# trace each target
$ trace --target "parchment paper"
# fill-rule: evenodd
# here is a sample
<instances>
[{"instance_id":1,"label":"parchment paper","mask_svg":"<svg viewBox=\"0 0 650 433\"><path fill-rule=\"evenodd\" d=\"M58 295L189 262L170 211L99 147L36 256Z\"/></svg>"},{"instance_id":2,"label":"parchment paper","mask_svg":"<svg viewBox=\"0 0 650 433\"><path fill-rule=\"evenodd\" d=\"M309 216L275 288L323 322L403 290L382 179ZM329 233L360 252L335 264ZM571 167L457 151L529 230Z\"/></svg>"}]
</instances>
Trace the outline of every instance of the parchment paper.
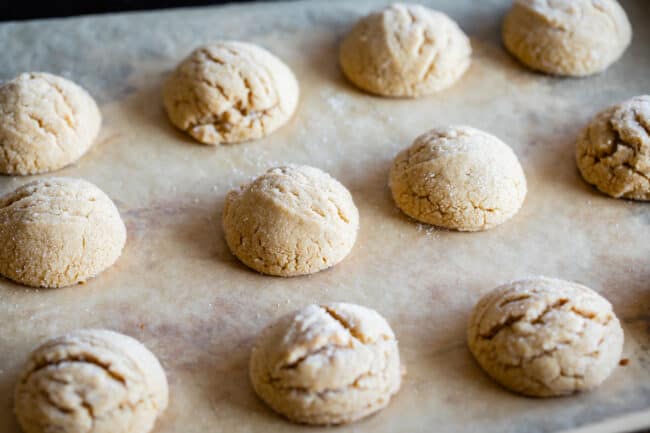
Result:
<instances>
[{"instance_id":1,"label":"parchment paper","mask_svg":"<svg viewBox=\"0 0 650 433\"><path fill-rule=\"evenodd\" d=\"M623 1L634 27L634 42L619 62L602 74L588 79L557 79L529 72L512 59L500 45L500 22L509 1L422 1L451 15L472 38L473 62L468 72L451 90L420 100L390 100L365 95L347 84L337 67L337 46L342 36L360 16L387 3L381 1L268 3L0 24L0 79L9 79L22 71L43 70L73 78L99 99L105 120L99 141L83 159L55 175L83 177L95 183L115 200L128 227L127 248L115 266L87 284L59 290L32 290L0 279L0 432L15 433L19 430L11 410L13 385L25 356L43 340L79 327L105 327L131 335L145 343L161 360L170 380L171 404L156 426L157 433L304 431L269 411L255 396L247 379L247 361L254 336L266 325L288 312L311 302L349 301L375 308L389 320L399 338L401 353L408 372L401 391L385 411L338 432L549 432L607 420L615 427L650 425L650 205L604 197L582 181L574 165L575 136L591 116L607 105L650 91L650 4L647 0ZM626 329L624 356L630 360L594 392L566 398L538 400L513 395L493 383L474 363L465 345L465 322L474 303L483 294L504 281L540 274L582 282L607 296ZM326 170L350 188L361 213L360 236L350 256L336 268L308 277L284 279L259 275L241 265L227 250L219 220L225 192L272 166L288 162L310 164ZM392 157L427 128L450 123L468 124L495 133L515 149L526 172L530 191L521 212L512 221L485 233L457 233L433 229L408 220L393 205L386 185ZM284 128L265 140L217 148L197 144L169 125L161 105L161 82L178 61L199 44L222 38L248 40L266 47L292 66L301 84L301 101L296 115ZM33 177L0 177L0 194L12 190Z\"/></svg>"}]
</instances>

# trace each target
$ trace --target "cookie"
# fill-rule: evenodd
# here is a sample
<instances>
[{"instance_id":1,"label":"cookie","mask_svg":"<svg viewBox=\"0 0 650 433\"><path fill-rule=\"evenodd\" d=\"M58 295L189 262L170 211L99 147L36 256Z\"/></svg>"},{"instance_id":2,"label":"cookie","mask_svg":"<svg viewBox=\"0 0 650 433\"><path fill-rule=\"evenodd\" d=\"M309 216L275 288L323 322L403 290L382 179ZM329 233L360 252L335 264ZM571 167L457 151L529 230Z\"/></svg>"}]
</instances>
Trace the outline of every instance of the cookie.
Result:
<instances>
[{"instance_id":1,"label":"cookie","mask_svg":"<svg viewBox=\"0 0 650 433\"><path fill-rule=\"evenodd\" d=\"M398 344L394 334L386 320L375 311L358 305L343 303L333 303L326 305L310 305L285 317L262 332L255 343L250 362L250 379L257 394L275 411L295 422L319 425L340 424L352 422L381 410L399 390L401 382L401 371Z\"/></svg>"},{"instance_id":2,"label":"cookie","mask_svg":"<svg viewBox=\"0 0 650 433\"><path fill-rule=\"evenodd\" d=\"M417 4L393 4L385 9L371 14L361 19L347 35L340 46L339 59L342 70L349 80L361 89L374 94L392 97L417 97L436 93L454 84L464 73L470 65L471 55L471 46L468 38L454 21L444 14Z\"/></svg>"},{"instance_id":3,"label":"cookie","mask_svg":"<svg viewBox=\"0 0 650 433\"><path fill-rule=\"evenodd\" d=\"M11 175L26 175L49 172L66 166L78 160L92 145L98 134L101 124L101 114L94 100L83 88L68 80L50 73L24 73L0 86L0 173Z\"/></svg>"},{"instance_id":4,"label":"cookie","mask_svg":"<svg viewBox=\"0 0 650 433\"><path fill-rule=\"evenodd\" d=\"M0 274L16 282L33 287L61 287L73 285L95 276L113 264L120 255L126 240L126 230L115 204L100 189L85 180L68 178L51 178L31 182L0 198L0 260Z\"/></svg>"},{"instance_id":5,"label":"cookie","mask_svg":"<svg viewBox=\"0 0 650 433\"><path fill-rule=\"evenodd\" d=\"M390 173L389 184L395 203L404 213L421 222L459 231L477 231L492 228L508 220L520 209L526 196L527 186L525 176L517 157L509 146L491 134L466 126L452 126L434 129L418 137L411 146L398 154L395 159Z\"/></svg>"},{"instance_id":6,"label":"cookie","mask_svg":"<svg viewBox=\"0 0 650 433\"><path fill-rule=\"evenodd\" d=\"M334 178L319 169L307 166L285 166L271 169L253 181L227 194L222 217L223 226L227 243L233 254L249 267L264 274L287 277L314 273L335 265L348 255L355 242L359 225L358 211L348 190Z\"/></svg>"},{"instance_id":7,"label":"cookie","mask_svg":"<svg viewBox=\"0 0 650 433\"><path fill-rule=\"evenodd\" d=\"M502 35L505 46L515 57L528 67L545 73L566 76L585 76L601 72L621 57L631 40L632 34L631 26L625 12L616 0L515 0L503 23Z\"/></svg>"},{"instance_id":8,"label":"cookie","mask_svg":"<svg viewBox=\"0 0 650 433\"><path fill-rule=\"evenodd\" d=\"M231 41L220 41L196 49L180 64L165 83L163 92L165 109L172 124L184 131L200 142L213 145L240 142L262 138L274 132L291 118L297 106L299 94L298 83L293 73L282 61L266 50L250 43Z\"/></svg>"},{"instance_id":9,"label":"cookie","mask_svg":"<svg viewBox=\"0 0 650 433\"><path fill-rule=\"evenodd\" d=\"M549 278L534 278L506 284L497 288L483 297L474 308L470 318L467 336L470 350L482 368L501 385L515 392L534 397L549 397L566 395L595 388L608 377L620 360L624 338L622 329L610 303L591 289L575 283Z\"/></svg>"},{"instance_id":10,"label":"cookie","mask_svg":"<svg viewBox=\"0 0 650 433\"><path fill-rule=\"evenodd\" d=\"M616 198L650 201L650 95L641 95L608 108L598 114L579 135L576 148L576 157L577 165L584 179L604 193Z\"/></svg>"},{"instance_id":11,"label":"cookie","mask_svg":"<svg viewBox=\"0 0 650 433\"><path fill-rule=\"evenodd\" d=\"M24 433L44 433L48 432L69 433L146 433L151 431L157 417L166 409L168 402L168 386L165 374L157 358L139 342L131 337L107 330L88 329L78 330L46 342L32 353L24 368L14 394L15 413Z\"/></svg>"}]
</instances>

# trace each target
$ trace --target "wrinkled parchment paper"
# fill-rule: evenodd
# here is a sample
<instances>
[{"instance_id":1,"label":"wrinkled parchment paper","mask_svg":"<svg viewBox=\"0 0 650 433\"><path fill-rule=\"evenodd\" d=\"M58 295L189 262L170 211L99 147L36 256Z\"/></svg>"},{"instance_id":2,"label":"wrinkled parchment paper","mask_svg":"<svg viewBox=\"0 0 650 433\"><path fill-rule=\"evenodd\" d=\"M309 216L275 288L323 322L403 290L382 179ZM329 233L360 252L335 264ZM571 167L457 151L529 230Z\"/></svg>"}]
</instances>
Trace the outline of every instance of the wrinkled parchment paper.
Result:
<instances>
[{"instance_id":1,"label":"wrinkled parchment paper","mask_svg":"<svg viewBox=\"0 0 650 433\"><path fill-rule=\"evenodd\" d=\"M0 79L8 79L22 71L41 70L68 76L88 89L100 102L105 121L97 144L82 160L55 174L87 178L114 198L128 227L128 244L116 266L86 284L59 290L35 290L0 280L0 432L19 432L11 409L13 384L28 352L45 339L79 327L106 327L141 339L162 361L171 385L171 403L154 430L160 433L322 431L289 424L257 400L247 380L247 362L253 338L263 327L285 313L312 302L349 301L375 308L389 320L398 336L407 374L402 390L384 412L336 432L550 432L608 420L615 430L624 425L650 426L650 205L604 197L582 181L574 164L574 140L585 122L604 106L650 91L650 4L645 0L623 1L634 27L634 42L619 62L602 74L588 79L557 79L529 72L508 56L499 42L500 25L508 0L454 0L422 1L451 15L472 38L473 66L451 90L420 100L383 100L358 92L345 81L337 67L337 44L356 19L387 2L363 0L255 4L0 24ZM473 304L482 294L505 281L541 274L582 282L608 297L624 325L626 340L624 354L630 361L594 392L566 398L539 400L520 397L497 387L474 363L465 345L465 323ZM284 279L259 275L242 266L227 250L219 220L225 192L272 166L290 162L311 164L326 170L350 188L361 213L361 232L351 255L336 268L308 277ZM457 233L433 229L411 221L394 208L386 185L392 157L427 128L450 123L468 124L495 133L515 149L526 172L530 191L521 212L508 223L485 233ZM270 49L293 68L301 84L301 101L295 118L273 136L256 142L215 148L196 143L169 125L161 105L161 82L178 61L199 44L222 38L252 41ZM8 192L33 178L0 176L0 193Z\"/></svg>"}]
</instances>

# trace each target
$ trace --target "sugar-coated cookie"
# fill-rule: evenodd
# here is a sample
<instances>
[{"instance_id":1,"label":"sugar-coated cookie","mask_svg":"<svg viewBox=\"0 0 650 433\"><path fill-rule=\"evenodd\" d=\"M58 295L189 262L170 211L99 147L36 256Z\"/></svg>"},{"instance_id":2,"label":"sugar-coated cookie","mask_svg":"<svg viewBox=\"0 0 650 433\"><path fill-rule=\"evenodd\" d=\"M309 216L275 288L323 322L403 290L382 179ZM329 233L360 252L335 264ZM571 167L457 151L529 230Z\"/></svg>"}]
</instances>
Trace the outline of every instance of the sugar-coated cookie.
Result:
<instances>
[{"instance_id":1,"label":"sugar-coated cookie","mask_svg":"<svg viewBox=\"0 0 650 433\"><path fill-rule=\"evenodd\" d=\"M63 287L82 282L97 275L116 262L126 242L126 228L115 205L107 195L94 185L81 179L65 178L50 178L31 182L0 198L0 274L19 283L36 287Z\"/></svg>"},{"instance_id":2,"label":"sugar-coated cookie","mask_svg":"<svg viewBox=\"0 0 650 433\"><path fill-rule=\"evenodd\" d=\"M328 174L314 167L293 165L271 169L250 183L228 193L226 197L222 218L227 243L232 253L248 266L262 273L279 276L294 276L314 273L335 265L348 255L355 242L359 225L358 211L348 190Z\"/></svg>"},{"instance_id":3,"label":"sugar-coated cookie","mask_svg":"<svg viewBox=\"0 0 650 433\"><path fill-rule=\"evenodd\" d=\"M286 316L262 332L255 343L250 362L250 378L255 391L272 409L295 422L320 425L349 423L374 413L385 407L400 388L402 374L397 341L387 321L375 311L358 305L343 303L333 303L325 305L310 305L292 314Z\"/></svg>"},{"instance_id":4,"label":"sugar-coated cookie","mask_svg":"<svg viewBox=\"0 0 650 433\"><path fill-rule=\"evenodd\" d=\"M101 114L94 99L82 88L69 80L51 74L34 72L21 74L12 80L0 85L0 173L12 175L25 175L48 172L62 168L78 160L92 145L99 132L101 124Z\"/></svg>"},{"instance_id":5,"label":"sugar-coated cookie","mask_svg":"<svg viewBox=\"0 0 650 433\"><path fill-rule=\"evenodd\" d=\"M404 213L421 222L459 231L476 231L489 229L504 222L513 216L521 207L526 195L527 187L525 176L517 157L509 146L493 135L467 126L451 126L434 129L418 137L411 146L398 154L394 161L390 174L389 183L395 203Z\"/></svg>"},{"instance_id":6,"label":"sugar-coated cookie","mask_svg":"<svg viewBox=\"0 0 650 433\"><path fill-rule=\"evenodd\" d=\"M619 59L631 41L632 29L625 12L616 0L515 0L503 23L502 34L505 47L523 63L532 69L551 74L569 76L584 76L594 74L602 71Z\"/></svg>"},{"instance_id":7,"label":"sugar-coated cookie","mask_svg":"<svg viewBox=\"0 0 650 433\"><path fill-rule=\"evenodd\" d=\"M432 94L450 86L458 80L468 68L471 58L471 46L468 38L454 21L444 14L417 4L394 4L382 10L371 14L361 19L344 39L341 45L339 54L341 68L349 80L361 89L374 94L393 97L417 97Z\"/></svg>"},{"instance_id":8,"label":"sugar-coated cookie","mask_svg":"<svg viewBox=\"0 0 650 433\"><path fill-rule=\"evenodd\" d=\"M267 50L249 43L233 41L220 41L196 49L180 64L165 83L163 93L165 107L170 121L177 127L201 142L207 144L218 144L235 143L262 138L270 134L288 121L295 111L298 102L299 92L298 82L289 67Z\"/></svg>"},{"instance_id":9,"label":"sugar-coated cookie","mask_svg":"<svg viewBox=\"0 0 650 433\"><path fill-rule=\"evenodd\" d=\"M165 374L157 358L139 342L131 337L107 330L86 329L78 330L46 342L32 353L15 388L14 406L16 415L23 430L27 433L146 433L151 431L157 417L166 409L168 402L168 386Z\"/></svg>"},{"instance_id":10,"label":"sugar-coated cookie","mask_svg":"<svg viewBox=\"0 0 650 433\"><path fill-rule=\"evenodd\" d=\"M565 395L594 388L601 384L619 363L623 344L623 331L610 303L591 289L575 283L549 278L533 278L506 284L497 288L483 297L474 308L469 323L467 336L469 348L480 365L490 376L506 388L525 395L537 397L548 397Z\"/></svg>"}]
</instances>

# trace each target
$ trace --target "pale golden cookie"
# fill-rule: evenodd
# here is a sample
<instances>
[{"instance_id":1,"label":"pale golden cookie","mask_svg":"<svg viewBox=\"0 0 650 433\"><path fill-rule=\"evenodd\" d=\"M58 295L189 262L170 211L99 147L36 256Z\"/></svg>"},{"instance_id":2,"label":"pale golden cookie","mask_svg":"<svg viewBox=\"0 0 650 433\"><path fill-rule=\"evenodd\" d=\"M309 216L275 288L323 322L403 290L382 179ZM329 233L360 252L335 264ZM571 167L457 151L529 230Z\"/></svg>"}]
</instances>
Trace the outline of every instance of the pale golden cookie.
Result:
<instances>
[{"instance_id":1,"label":"pale golden cookie","mask_svg":"<svg viewBox=\"0 0 650 433\"><path fill-rule=\"evenodd\" d=\"M451 126L432 130L417 138L412 145L397 155L390 173L389 183L395 203L406 214L419 221L441 227L462 231L486 230L504 222L516 214L522 205L527 191L526 179L517 157L509 146L491 134L466 126Z\"/></svg>"},{"instance_id":2,"label":"pale golden cookie","mask_svg":"<svg viewBox=\"0 0 650 433\"><path fill-rule=\"evenodd\" d=\"M581 133L577 141L576 154L577 165L584 179L604 193L616 198L625 198L639 200L650 200L650 95L642 95L605 109L596 116Z\"/></svg>"},{"instance_id":3,"label":"pale golden cookie","mask_svg":"<svg viewBox=\"0 0 650 433\"><path fill-rule=\"evenodd\" d=\"M82 282L97 275L114 263L120 255L126 240L126 229L114 204L102 191L92 184L81 179L63 178L51 178L31 182L0 198L0 274L19 283L36 287L63 287Z\"/></svg>"},{"instance_id":4,"label":"pale golden cookie","mask_svg":"<svg viewBox=\"0 0 650 433\"><path fill-rule=\"evenodd\" d=\"M354 245L359 225L359 213L348 190L334 178L319 169L307 166L287 166L271 169L250 183L228 193L226 197L222 218L227 243L232 253L248 266L262 273L279 276L294 276L314 273L335 265L345 258Z\"/></svg>"},{"instance_id":5,"label":"pale golden cookie","mask_svg":"<svg viewBox=\"0 0 650 433\"><path fill-rule=\"evenodd\" d=\"M24 175L48 172L62 168L78 160L92 145L99 132L101 121L101 114L94 99L83 89L67 79L46 73L23 73L14 79L5 83L0 86L0 173L14 175Z\"/></svg>"},{"instance_id":6,"label":"pale golden cookie","mask_svg":"<svg viewBox=\"0 0 650 433\"><path fill-rule=\"evenodd\" d=\"M261 333L253 349L250 364L250 379L257 394L274 410L289 419L296 422L321 425L350 423L383 409L398 391L401 383L401 368L397 341L389 325L383 317L373 310L358 305L343 303L333 303L325 305L310 305L285 317Z\"/></svg>"},{"instance_id":7,"label":"pale golden cookie","mask_svg":"<svg viewBox=\"0 0 650 433\"><path fill-rule=\"evenodd\" d=\"M299 88L294 74L283 62L266 50L250 43L231 41L220 41L196 49L178 66L164 85L164 104L170 120L174 125L204 144L217 144L234 143L262 138L270 134L288 121L295 111L298 102Z\"/></svg>"},{"instance_id":8,"label":"pale golden cookie","mask_svg":"<svg viewBox=\"0 0 650 433\"><path fill-rule=\"evenodd\" d=\"M339 55L341 68L350 81L363 90L379 95L395 97L417 97L432 94L450 86L460 78L469 66L471 58L471 46L468 38L453 20L443 13L415 4L393 4L387 8L364 17L358 22L342 42Z\"/></svg>"},{"instance_id":9,"label":"pale golden cookie","mask_svg":"<svg viewBox=\"0 0 650 433\"><path fill-rule=\"evenodd\" d=\"M27 433L146 433L151 431L157 417L166 409L168 402L168 386L165 374L157 358L139 342L131 337L107 330L78 330L46 342L32 353L15 388L14 402L16 415L23 430Z\"/></svg>"},{"instance_id":10,"label":"pale golden cookie","mask_svg":"<svg viewBox=\"0 0 650 433\"><path fill-rule=\"evenodd\" d=\"M515 0L503 23L502 33L504 43L507 49L524 64L533 69L551 74L571 76L584 76L601 72L621 57L631 40L632 34L631 26L624 11L616 0Z\"/></svg>"},{"instance_id":11,"label":"pale golden cookie","mask_svg":"<svg viewBox=\"0 0 650 433\"><path fill-rule=\"evenodd\" d=\"M483 297L476 305L470 318L467 336L469 348L480 365L488 374L503 386L513 391L530 396L539 397L559 396L595 388L607 378L619 362L623 344L623 332L609 302L591 289L575 283L549 278L534 278L506 284L497 288Z\"/></svg>"}]
</instances>

